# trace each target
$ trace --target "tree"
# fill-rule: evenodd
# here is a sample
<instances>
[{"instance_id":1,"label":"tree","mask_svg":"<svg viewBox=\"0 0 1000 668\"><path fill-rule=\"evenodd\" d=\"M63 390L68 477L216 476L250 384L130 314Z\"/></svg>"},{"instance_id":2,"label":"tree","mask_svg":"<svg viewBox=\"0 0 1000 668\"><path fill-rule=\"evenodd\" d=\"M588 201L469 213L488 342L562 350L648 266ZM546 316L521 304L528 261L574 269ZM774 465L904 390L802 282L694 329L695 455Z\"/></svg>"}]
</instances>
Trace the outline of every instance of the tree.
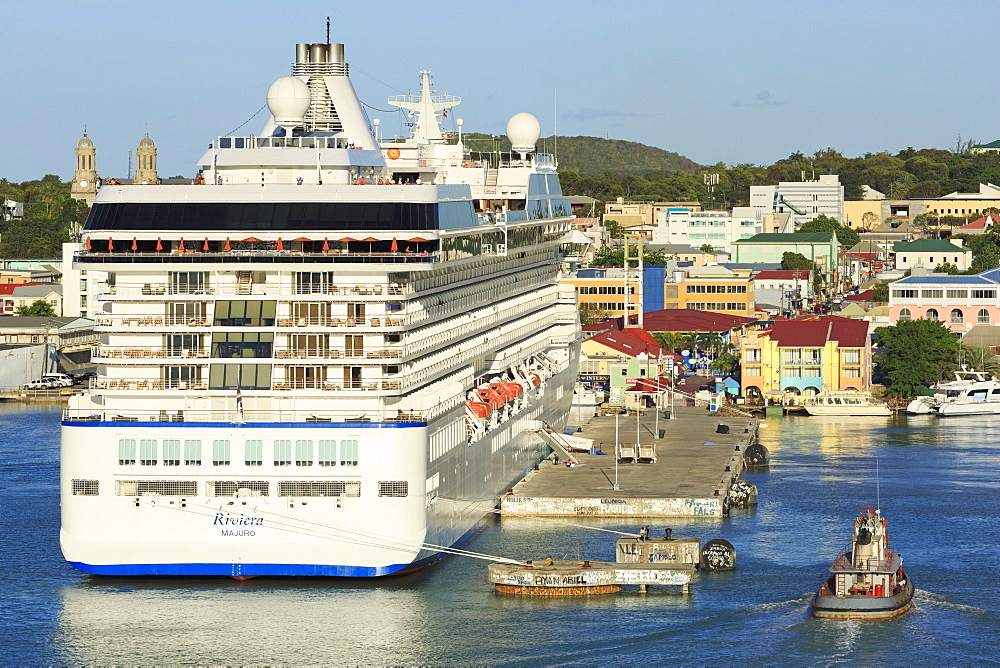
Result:
<instances>
[{"instance_id":1,"label":"tree","mask_svg":"<svg viewBox=\"0 0 1000 668\"><path fill-rule=\"evenodd\" d=\"M986 372L995 377L1000 368L1000 361L997 357L992 348L985 346L963 345L959 353L959 363L963 366L971 367L973 370Z\"/></svg>"},{"instance_id":2,"label":"tree","mask_svg":"<svg viewBox=\"0 0 1000 668\"><path fill-rule=\"evenodd\" d=\"M896 326L881 327L876 330L877 343L879 349L875 374L877 380L887 385L892 395L899 397L912 397L921 393L926 387L952 374L956 367L956 356L961 347L958 336L939 321L919 319L899 322Z\"/></svg>"},{"instance_id":3,"label":"tree","mask_svg":"<svg viewBox=\"0 0 1000 668\"><path fill-rule=\"evenodd\" d=\"M623 238L625 234L625 230L621 224L614 220L605 220L603 225L608 234L611 239L619 239Z\"/></svg>"},{"instance_id":4,"label":"tree","mask_svg":"<svg viewBox=\"0 0 1000 668\"><path fill-rule=\"evenodd\" d=\"M889 281L878 281L873 287L873 301L876 302L887 303L889 300Z\"/></svg>"},{"instance_id":5,"label":"tree","mask_svg":"<svg viewBox=\"0 0 1000 668\"><path fill-rule=\"evenodd\" d=\"M680 332L655 332L651 334L661 347L669 352L675 352L685 346L687 342L687 336Z\"/></svg>"},{"instance_id":6,"label":"tree","mask_svg":"<svg viewBox=\"0 0 1000 668\"><path fill-rule=\"evenodd\" d=\"M56 316L58 315L47 301L40 299L27 306L18 306L14 313L19 316L30 316L37 317Z\"/></svg>"},{"instance_id":7,"label":"tree","mask_svg":"<svg viewBox=\"0 0 1000 668\"><path fill-rule=\"evenodd\" d=\"M811 271L815 269L815 263L799 253L791 252L784 252L782 256L781 265L782 270L807 270Z\"/></svg>"},{"instance_id":8,"label":"tree","mask_svg":"<svg viewBox=\"0 0 1000 668\"><path fill-rule=\"evenodd\" d=\"M808 233L829 232L833 232L837 237L838 241L842 246L851 247L860 242L860 237L857 232L850 228L842 225L834 219L821 214L815 218L803 224L796 229L796 232Z\"/></svg>"},{"instance_id":9,"label":"tree","mask_svg":"<svg viewBox=\"0 0 1000 668\"><path fill-rule=\"evenodd\" d=\"M933 271L936 273L945 273L951 275L957 275L961 273L961 270L956 265L951 263L946 262L936 266Z\"/></svg>"},{"instance_id":10,"label":"tree","mask_svg":"<svg viewBox=\"0 0 1000 668\"><path fill-rule=\"evenodd\" d=\"M712 370L725 375L736 375L740 364L740 359L738 355L732 352L728 352L719 355L712 363L710 367Z\"/></svg>"},{"instance_id":11,"label":"tree","mask_svg":"<svg viewBox=\"0 0 1000 668\"><path fill-rule=\"evenodd\" d=\"M715 248L712 244L706 243L700 246L700 250L705 253L715 253Z\"/></svg>"}]
</instances>

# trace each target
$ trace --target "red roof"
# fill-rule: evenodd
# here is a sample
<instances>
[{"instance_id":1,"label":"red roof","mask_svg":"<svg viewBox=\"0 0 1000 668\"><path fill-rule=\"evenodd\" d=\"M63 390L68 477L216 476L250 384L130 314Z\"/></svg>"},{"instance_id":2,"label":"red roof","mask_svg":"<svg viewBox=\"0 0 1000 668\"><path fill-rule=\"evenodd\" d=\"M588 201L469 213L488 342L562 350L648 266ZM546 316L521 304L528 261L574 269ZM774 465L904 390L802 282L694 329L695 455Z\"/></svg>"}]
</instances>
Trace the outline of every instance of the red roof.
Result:
<instances>
[{"instance_id":1,"label":"red roof","mask_svg":"<svg viewBox=\"0 0 1000 668\"><path fill-rule=\"evenodd\" d=\"M11 295L15 288L31 285L42 285L42 283L25 283L21 284L0 284L0 295Z\"/></svg>"},{"instance_id":2,"label":"red roof","mask_svg":"<svg viewBox=\"0 0 1000 668\"><path fill-rule=\"evenodd\" d=\"M670 384L670 379L661 375L656 378L640 378L635 381L637 382L624 390L627 392L655 393L669 388Z\"/></svg>"},{"instance_id":3,"label":"red roof","mask_svg":"<svg viewBox=\"0 0 1000 668\"><path fill-rule=\"evenodd\" d=\"M846 295L844 298L845 301L874 301L874 290L866 290L853 295Z\"/></svg>"},{"instance_id":4,"label":"red roof","mask_svg":"<svg viewBox=\"0 0 1000 668\"><path fill-rule=\"evenodd\" d=\"M782 280L809 280L811 272L807 270L766 270L760 272L753 277L753 280L761 279Z\"/></svg>"},{"instance_id":5,"label":"red roof","mask_svg":"<svg viewBox=\"0 0 1000 668\"><path fill-rule=\"evenodd\" d=\"M648 332L635 328L630 328L625 330L606 332L593 337L589 340L594 341L613 349L626 355L634 357L641 353L658 357L668 355L667 351L659 346Z\"/></svg>"},{"instance_id":6,"label":"red roof","mask_svg":"<svg viewBox=\"0 0 1000 668\"><path fill-rule=\"evenodd\" d=\"M823 347L829 340L836 340L841 347L863 347L867 346L869 324L865 321L835 316L807 316L795 320L775 321L770 331L770 338L778 343L779 347Z\"/></svg>"},{"instance_id":7,"label":"red roof","mask_svg":"<svg viewBox=\"0 0 1000 668\"><path fill-rule=\"evenodd\" d=\"M644 313L644 327L649 332L724 332L756 322L755 318L722 314L715 312L690 309L668 309ZM623 317L617 317L600 323L584 326L582 330L590 332L621 331L623 327ZM637 316L629 315L629 325L637 324Z\"/></svg>"},{"instance_id":8,"label":"red roof","mask_svg":"<svg viewBox=\"0 0 1000 668\"><path fill-rule=\"evenodd\" d=\"M958 230L967 229L984 229L988 226L996 225L1000 225L1000 214L991 213L970 222L965 225L958 228Z\"/></svg>"}]
</instances>

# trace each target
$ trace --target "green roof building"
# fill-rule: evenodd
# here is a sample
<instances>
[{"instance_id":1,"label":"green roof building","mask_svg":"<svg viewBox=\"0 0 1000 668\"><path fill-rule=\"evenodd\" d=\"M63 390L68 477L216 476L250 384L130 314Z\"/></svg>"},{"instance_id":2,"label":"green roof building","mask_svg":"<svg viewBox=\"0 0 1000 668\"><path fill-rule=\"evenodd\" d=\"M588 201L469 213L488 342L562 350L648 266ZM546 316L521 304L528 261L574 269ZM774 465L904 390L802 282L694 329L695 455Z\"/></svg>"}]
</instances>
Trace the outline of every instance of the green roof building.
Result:
<instances>
[{"instance_id":1,"label":"green roof building","mask_svg":"<svg viewBox=\"0 0 1000 668\"><path fill-rule=\"evenodd\" d=\"M838 258L839 244L834 232L819 232L815 233L762 233L749 238L732 242L732 263L780 263L785 252L798 253L815 262L820 271L824 274L828 282L832 280Z\"/></svg>"},{"instance_id":2,"label":"green roof building","mask_svg":"<svg viewBox=\"0 0 1000 668\"><path fill-rule=\"evenodd\" d=\"M956 265L961 272L968 269L972 260L972 252L967 248L945 240L923 238L908 242L897 242L893 244L893 251L895 258L895 267L898 271L921 267L931 270L938 266L946 263Z\"/></svg>"}]
</instances>

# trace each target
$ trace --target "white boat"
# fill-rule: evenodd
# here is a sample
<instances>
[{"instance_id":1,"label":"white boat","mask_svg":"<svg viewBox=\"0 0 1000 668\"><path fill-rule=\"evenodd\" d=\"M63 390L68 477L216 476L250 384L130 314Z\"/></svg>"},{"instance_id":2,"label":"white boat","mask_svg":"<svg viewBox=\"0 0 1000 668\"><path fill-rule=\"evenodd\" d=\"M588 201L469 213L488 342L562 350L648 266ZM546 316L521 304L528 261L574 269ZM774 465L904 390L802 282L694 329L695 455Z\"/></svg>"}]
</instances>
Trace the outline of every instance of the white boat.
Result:
<instances>
[{"instance_id":1,"label":"white boat","mask_svg":"<svg viewBox=\"0 0 1000 668\"><path fill-rule=\"evenodd\" d=\"M906 412L910 414L925 414L938 413L943 404L959 399L963 394L964 390L970 389L979 384L995 382L989 373L964 369L955 372L956 380L937 384L933 388L933 394L915 398L908 404ZM987 385L979 385L975 398L981 398L983 388L987 390L986 395L994 388ZM965 403L991 403L987 400L977 402L972 400ZM944 414L956 414L951 411Z\"/></svg>"},{"instance_id":2,"label":"white boat","mask_svg":"<svg viewBox=\"0 0 1000 668\"><path fill-rule=\"evenodd\" d=\"M269 117L258 135L216 137L199 163L199 176L192 185L105 186L97 193L73 267L106 274L93 358L99 373L83 396L73 397L62 422L61 543L65 558L82 572L117 575L224 575L241 578L265 575L380 576L411 570L446 556L488 522L498 498L550 452L540 434L565 428L577 370L580 330L573 291L557 285L561 246L573 220L551 156L535 152L539 123L527 113L514 115L506 128L516 154L476 153L442 135L438 118L460 100L431 92L429 72L421 73L422 94L389 99L417 119L410 139L381 145L354 91L341 44L299 44L291 76L277 79L267 93Z\"/></svg>"},{"instance_id":3,"label":"white boat","mask_svg":"<svg viewBox=\"0 0 1000 668\"><path fill-rule=\"evenodd\" d=\"M841 416L891 416L891 411L886 404L875 399L869 393L857 392L828 392L806 398L803 402L803 407L809 415L820 416L828 415Z\"/></svg>"}]
</instances>

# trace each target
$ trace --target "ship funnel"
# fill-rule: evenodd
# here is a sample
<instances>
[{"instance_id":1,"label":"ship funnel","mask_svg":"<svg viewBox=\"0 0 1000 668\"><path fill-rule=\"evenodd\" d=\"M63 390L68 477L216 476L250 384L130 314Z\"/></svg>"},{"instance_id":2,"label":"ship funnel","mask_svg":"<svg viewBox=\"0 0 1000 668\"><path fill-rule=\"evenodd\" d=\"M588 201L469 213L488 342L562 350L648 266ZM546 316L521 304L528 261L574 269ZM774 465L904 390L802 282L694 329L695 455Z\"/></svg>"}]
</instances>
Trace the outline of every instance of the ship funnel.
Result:
<instances>
[{"instance_id":1,"label":"ship funnel","mask_svg":"<svg viewBox=\"0 0 1000 668\"><path fill-rule=\"evenodd\" d=\"M296 63L309 63L309 44L296 44Z\"/></svg>"}]
</instances>

